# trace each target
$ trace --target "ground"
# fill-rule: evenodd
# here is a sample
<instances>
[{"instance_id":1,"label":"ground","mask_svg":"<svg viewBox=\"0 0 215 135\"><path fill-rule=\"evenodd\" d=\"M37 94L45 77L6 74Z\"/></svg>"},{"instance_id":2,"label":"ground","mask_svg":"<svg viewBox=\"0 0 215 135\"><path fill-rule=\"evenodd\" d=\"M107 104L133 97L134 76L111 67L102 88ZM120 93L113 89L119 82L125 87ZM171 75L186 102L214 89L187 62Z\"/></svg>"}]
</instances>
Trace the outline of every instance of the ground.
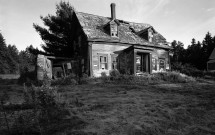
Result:
<instances>
[{"instance_id":1,"label":"ground","mask_svg":"<svg viewBox=\"0 0 215 135\"><path fill-rule=\"evenodd\" d=\"M60 86L59 91L65 98L69 105L71 114L83 120L86 124L83 125L74 129L67 129L66 134L79 134L118 135L158 135L162 134L169 135L215 135L215 82L212 81L201 80L197 82L187 83L166 83L154 85L130 85L106 83L88 84L72 86ZM13 98L10 98L12 103L20 103L22 100L21 92L22 90L22 86L16 85L1 85L1 90L6 89L10 90L9 95Z\"/></svg>"}]
</instances>

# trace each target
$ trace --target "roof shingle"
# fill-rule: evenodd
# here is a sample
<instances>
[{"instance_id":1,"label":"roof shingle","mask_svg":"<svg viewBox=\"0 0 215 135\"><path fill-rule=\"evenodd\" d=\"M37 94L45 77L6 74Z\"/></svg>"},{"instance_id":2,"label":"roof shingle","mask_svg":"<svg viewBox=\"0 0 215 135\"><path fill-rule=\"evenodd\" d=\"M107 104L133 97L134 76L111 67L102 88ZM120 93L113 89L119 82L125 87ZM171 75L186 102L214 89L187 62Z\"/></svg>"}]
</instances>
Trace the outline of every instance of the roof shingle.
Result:
<instances>
[{"instance_id":1,"label":"roof shingle","mask_svg":"<svg viewBox=\"0 0 215 135\"><path fill-rule=\"evenodd\" d=\"M118 26L119 34L118 38L114 37L112 37L108 34L104 28L105 25L111 21L111 18L94 15L80 12L76 12L76 15L83 29L89 40L95 41L99 41L116 42L130 44L136 44L140 45L155 46L165 48L170 48L167 44L166 40L162 35L157 32L154 35L153 39L153 43L149 42L143 38L142 38L135 32L138 32L147 28L152 27L151 25L143 23L141 23L127 22L122 20L118 20L120 23L119 28Z\"/></svg>"}]
</instances>

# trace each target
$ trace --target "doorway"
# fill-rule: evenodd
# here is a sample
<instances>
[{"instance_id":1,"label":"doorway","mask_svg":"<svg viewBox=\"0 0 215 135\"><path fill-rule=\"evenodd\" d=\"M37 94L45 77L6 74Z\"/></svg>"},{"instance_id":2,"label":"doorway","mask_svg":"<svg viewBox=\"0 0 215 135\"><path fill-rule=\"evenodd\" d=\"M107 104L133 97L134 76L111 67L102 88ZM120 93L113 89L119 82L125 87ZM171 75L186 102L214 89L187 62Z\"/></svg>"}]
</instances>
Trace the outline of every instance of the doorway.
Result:
<instances>
[{"instance_id":1,"label":"doorway","mask_svg":"<svg viewBox=\"0 0 215 135\"><path fill-rule=\"evenodd\" d=\"M136 56L136 73L139 74L145 72L149 72L149 54L147 53L137 53Z\"/></svg>"}]
</instances>

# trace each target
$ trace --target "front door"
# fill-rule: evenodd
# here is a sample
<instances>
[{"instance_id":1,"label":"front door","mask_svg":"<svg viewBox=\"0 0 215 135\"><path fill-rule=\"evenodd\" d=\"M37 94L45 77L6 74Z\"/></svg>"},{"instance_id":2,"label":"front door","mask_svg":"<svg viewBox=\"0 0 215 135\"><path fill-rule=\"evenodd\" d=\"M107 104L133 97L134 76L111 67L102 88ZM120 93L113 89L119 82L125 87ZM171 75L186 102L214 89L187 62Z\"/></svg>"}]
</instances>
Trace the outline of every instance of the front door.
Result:
<instances>
[{"instance_id":1,"label":"front door","mask_svg":"<svg viewBox=\"0 0 215 135\"><path fill-rule=\"evenodd\" d=\"M148 62L149 56L148 58L149 54L145 53L137 53L136 56L136 73L139 73L137 74L145 72L149 72L148 68L149 66L149 60Z\"/></svg>"}]
</instances>

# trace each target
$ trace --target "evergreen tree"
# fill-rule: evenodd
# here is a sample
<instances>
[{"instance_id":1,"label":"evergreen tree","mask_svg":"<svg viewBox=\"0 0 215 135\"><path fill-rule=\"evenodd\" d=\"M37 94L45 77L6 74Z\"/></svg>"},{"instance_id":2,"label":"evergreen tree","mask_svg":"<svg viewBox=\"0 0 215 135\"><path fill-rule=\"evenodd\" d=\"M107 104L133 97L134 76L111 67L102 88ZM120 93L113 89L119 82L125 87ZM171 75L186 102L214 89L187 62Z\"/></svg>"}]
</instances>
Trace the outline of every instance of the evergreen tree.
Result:
<instances>
[{"instance_id":1,"label":"evergreen tree","mask_svg":"<svg viewBox=\"0 0 215 135\"><path fill-rule=\"evenodd\" d=\"M51 55L60 56L73 57L74 55L74 47L73 45L74 41L75 33L73 29L74 25L73 17L74 9L68 2L63 2L61 1L60 3L56 5L56 15L51 15L49 14L48 16L44 17L41 16L41 18L44 23L44 25L48 27L48 29L42 27L38 25L34 24L33 25L37 32L38 32L45 43L42 47L45 51Z\"/></svg>"},{"instance_id":2,"label":"evergreen tree","mask_svg":"<svg viewBox=\"0 0 215 135\"><path fill-rule=\"evenodd\" d=\"M202 55L201 47L201 43L198 41L196 44L196 40L193 38L191 42L191 46L190 44L186 50L186 63L189 63L199 69L200 69L204 68L202 66L202 60L201 55L202 57L201 53Z\"/></svg>"},{"instance_id":3,"label":"evergreen tree","mask_svg":"<svg viewBox=\"0 0 215 135\"><path fill-rule=\"evenodd\" d=\"M30 50L37 50L31 45L27 47L26 48L25 50L20 52L19 54L20 66L20 72L22 73L30 71L33 71L35 68L36 64L36 60L37 56L36 54L32 54Z\"/></svg>"},{"instance_id":4,"label":"evergreen tree","mask_svg":"<svg viewBox=\"0 0 215 135\"><path fill-rule=\"evenodd\" d=\"M178 43L175 39L171 44L171 45L173 48L172 52L173 50L173 56L171 61L174 62L180 62L184 63L185 53L184 44L182 42L178 41Z\"/></svg>"},{"instance_id":5,"label":"evergreen tree","mask_svg":"<svg viewBox=\"0 0 215 135\"><path fill-rule=\"evenodd\" d=\"M215 47L215 44L211 35L212 34L208 32L205 37L202 43L203 47L202 45L202 59L203 69L206 69L207 67L207 62L209 58L210 55Z\"/></svg>"},{"instance_id":6,"label":"evergreen tree","mask_svg":"<svg viewBox=\"0 0 215 135\"><path fill-rule=\"evenodd\" d=\"M0 74L4 74L9 73L9 70L10 68L7 62L7 47L5 41L5 40L2 34L0 32Z\"/></svg>"}]
</instances>

